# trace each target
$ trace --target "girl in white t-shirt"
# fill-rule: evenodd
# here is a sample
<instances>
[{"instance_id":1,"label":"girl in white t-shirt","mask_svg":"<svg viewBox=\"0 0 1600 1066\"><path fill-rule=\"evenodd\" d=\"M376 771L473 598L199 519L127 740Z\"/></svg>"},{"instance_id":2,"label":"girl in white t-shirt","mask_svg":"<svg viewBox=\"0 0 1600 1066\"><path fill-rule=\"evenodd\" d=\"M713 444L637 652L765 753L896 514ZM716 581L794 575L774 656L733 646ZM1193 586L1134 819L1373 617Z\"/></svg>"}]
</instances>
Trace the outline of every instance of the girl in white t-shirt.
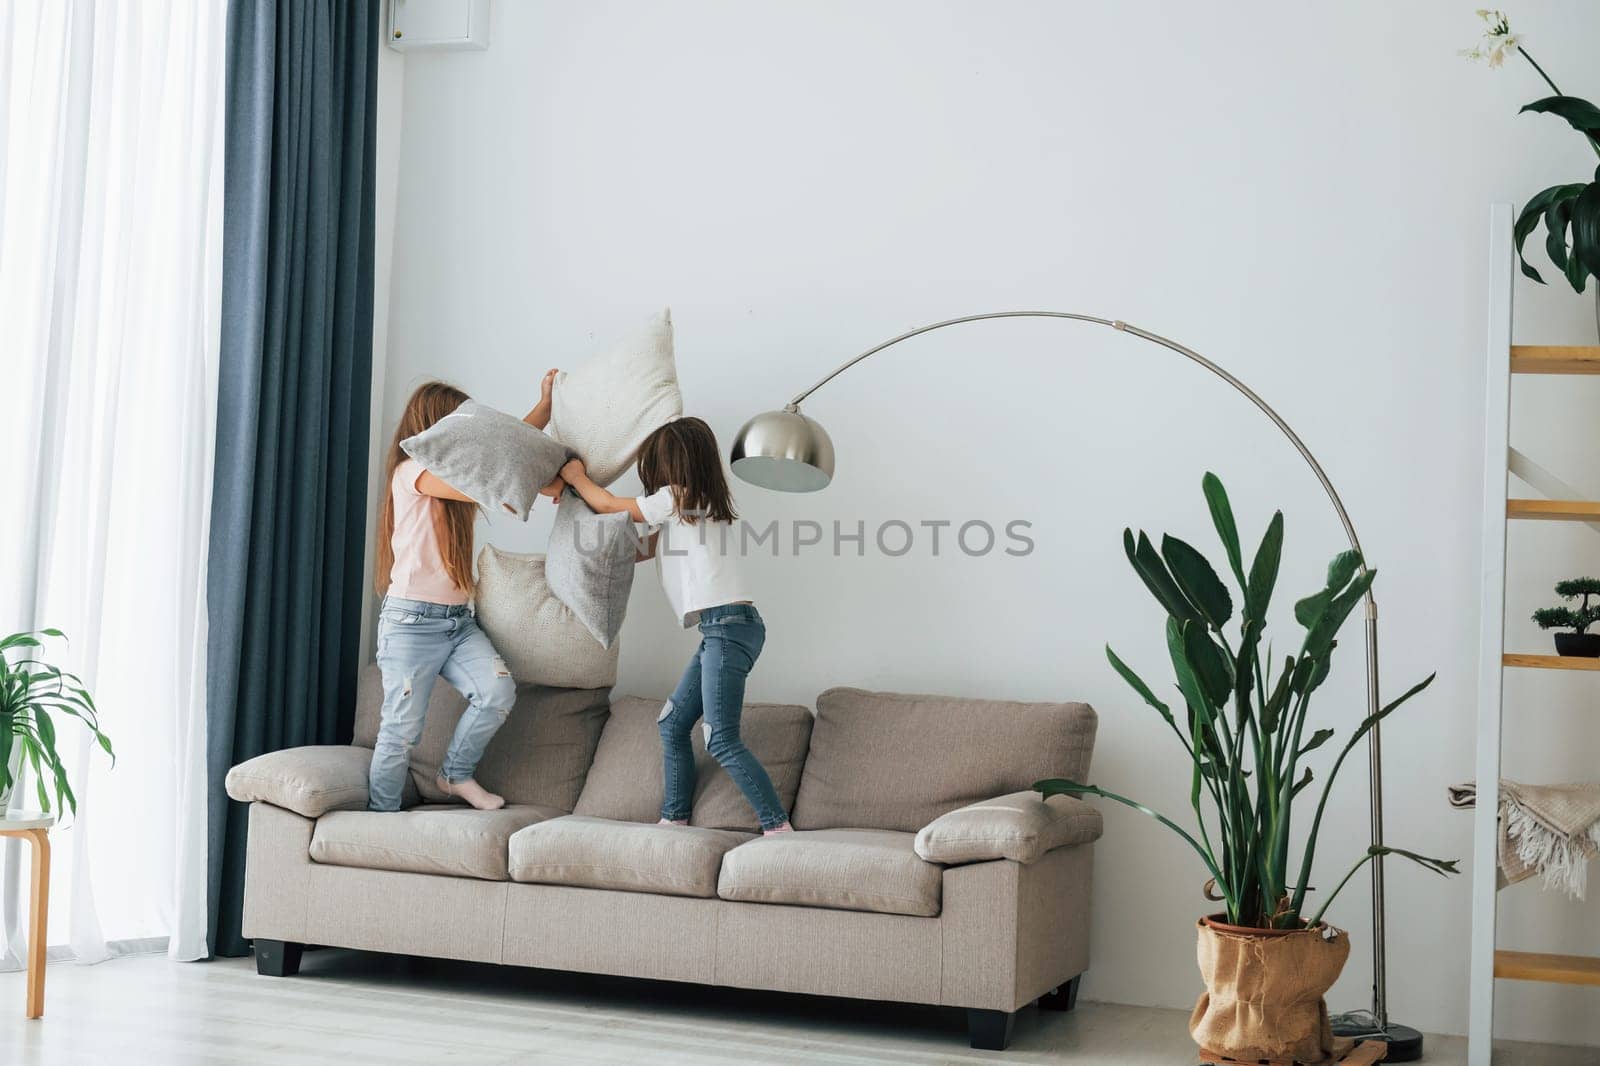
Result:
<instances>
[{"instance_id":1,"label":"girl in white t-shirt","mask_svg":"<svg viewBox=\"0 0 1600 1066\"><path fill-rule=\"evenodd\" d=\"M707 749L739 787L756 812L764 833L790 832L788 817L766 771L740 739L740 721L747 678L764 645L765 628L740 572L733 503L712 429L699 418L679 418L661 427L642 442L637 465L646 495L635 498L615 496L589 479L580 460L571 460L560 476L598 513L625 513L653 530L640 560L655 557L661 584L676 617L685 628L698 624L701 642L658 721L663 747L665 785L661 824L688 825L695 784L695 769L690 737L694 725L703 715L709 728Z\"/></svg>"},{"instance_id":2,"label":"girl in white t-shirt","mask_svg":"<svg viewBox=\"0 0 1600 1066\"><path fill-rule=\"evenodd\" d=\"M433 684L440 676L466 696L468 704L459 721L435 782L440 790L485 811L504 806L503 798L481 787L472 776L485 748L510 713L516 698L515 681L468 606L473 593L472 556L477 503L405 455L400 442L432 426L469 398L463 391L439 381L418 386L406 404L387 454L386 473L389 487L380 518L377 545L376 586L383 599L378 623L376 656L383 680L383 702L379 729L369 772L369 808L378 812L399 810L412 747L420 740ZM524 420L542 430L551 418L551 390L556 370L550 370L543 381L541 400ZM540 491L558 498L563 488L558 478Z\"/></svg>"}]
</instances>

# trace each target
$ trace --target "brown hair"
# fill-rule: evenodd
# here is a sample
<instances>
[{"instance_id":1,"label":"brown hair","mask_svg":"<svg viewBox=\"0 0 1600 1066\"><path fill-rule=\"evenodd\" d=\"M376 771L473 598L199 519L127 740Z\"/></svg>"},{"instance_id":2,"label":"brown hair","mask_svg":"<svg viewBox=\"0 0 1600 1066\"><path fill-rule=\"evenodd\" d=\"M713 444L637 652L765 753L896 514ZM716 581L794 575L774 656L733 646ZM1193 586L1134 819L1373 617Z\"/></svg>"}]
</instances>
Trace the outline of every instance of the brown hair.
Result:
<instances>
[{"instance_id":1,"label":"brown hair","mask_svg":"<svg viewBox=\"0 0 1600 1066\"><path fill-rule=\"evenodd\" d=\"M639 452L638 472L646 494L654 493L664 486L671 486L679 515L687 524L694 524L700 516L719 522L731 522L737 517L722 466L718 444L709 425L697 417L682 417L662 426L645 439Z\"/></svg>"},{"instance_id":2,"label":"brown hair","mask_svg":"<svg viewBox=\"0 0 1600 1066\"><path fill-rule=\"evenodd\" d=\"M394 562L393 537L395 523L393 481L396 468L408 458L401 446L401 441L424 431L452 412L469 398L462 390L443 382L429 381L418 387L407 402L388 450L385 466L385 487L377 537L377 555L374 574L377 593L381 596L387 591ZM430 501L440 552L447 574L457 587L469 591L473 588L472 560L476 503L432 497Z\"/></svg>"}]
</instances>

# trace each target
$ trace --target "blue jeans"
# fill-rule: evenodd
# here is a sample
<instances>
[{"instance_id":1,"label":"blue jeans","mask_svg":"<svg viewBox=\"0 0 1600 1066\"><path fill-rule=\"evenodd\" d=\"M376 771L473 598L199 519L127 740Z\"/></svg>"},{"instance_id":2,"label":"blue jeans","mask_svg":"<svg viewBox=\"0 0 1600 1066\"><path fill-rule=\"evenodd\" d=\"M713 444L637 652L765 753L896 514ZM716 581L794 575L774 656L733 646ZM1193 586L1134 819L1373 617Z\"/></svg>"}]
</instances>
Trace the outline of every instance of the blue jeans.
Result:
<instances>
[{"instance_id":1,"label":"blue jeans","mask_svg":"<svg viewBox=\"0 0 1600 1066\"><path fill-rule=\"evenodd\" d=\"M765 643L765 625L752 605L733 604L702 610L699 621L701 643L658 721L663 746L665 789L661 817L672 821L689 819L697 776L690 738L695 723L704 716L707 728L707 751L726 771L753 807L763 829L773 829L785 823L788 817L767 773L741 740L739 730L746 680Z\"/></svg>"},{"instance_id":2,"label":"blue jeans","mask_svg":"<svg viewBox=\"0 0 1600 1066\"><path fill-rule=\"evenodd\" d=\"M399 810L412 749L420 739L434 682L440 676L466 696L468 704L459 721L441 767L441 774L453 784L470 779L488 744L509 715L516 698L516 685L507 667L465 605L444 605L386 596L380 612L377 641L377 661L382 673L384 697L379 729L369 775L369 809L376 811Z\"/></svg>"}]
</instances>

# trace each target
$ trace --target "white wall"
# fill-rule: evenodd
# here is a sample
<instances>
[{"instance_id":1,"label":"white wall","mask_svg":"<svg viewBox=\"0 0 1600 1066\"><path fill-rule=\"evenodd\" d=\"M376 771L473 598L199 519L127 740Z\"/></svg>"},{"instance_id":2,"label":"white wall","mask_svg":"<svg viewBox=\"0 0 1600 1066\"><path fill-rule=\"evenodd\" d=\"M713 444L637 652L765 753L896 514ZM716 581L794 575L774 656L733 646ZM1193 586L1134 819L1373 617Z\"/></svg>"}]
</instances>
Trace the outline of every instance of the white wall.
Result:
<instances>
[{"instance_id":1,"label":"white wall","mask_svg":"<svg viewBox=\"0 0 1600 1066\"><path fill-rule=\"evenodd\" d=\"M1444 785L1471 777L1487 205L1587 175L1595 160L1558 120L1514 113L1542 89L1521 62L1494 73L1455 58L1478 32L1468 4L950 3L498 3L487 53L413 54L407 62L383 432L418 379L438 374L509 410L532 404L542 369L572 362L655 307L673 306L686 403L728 440L746 416L782 402L837 361L908 327L956 314L1019 307L1090 310L1175 336L1233 368L1299 428L1344 494L1379 577L1387 693L1438 669L1436 686L1386 731L1389 839L1429 853L1468 858L1471 817L1445 807ZM835 485L809 498L742 490L744 513L765 520L1031 519L1039 548L1031 557L791 557L754 563L771 634L751 695L807 702L829 684L1094 702L1102 716L1094 779L1181 814L1189 775L1179 752L1104 663L1106 641L1164 685L1161 616L1120 556L1124 524L1175 532L1215 552L1198 480L1208 468L1223 475L1252 538L1281 506L1290 532L1279 606L1312 589L1342 536L1315 482L1267 422L1224 387L1167 353L1088 326L1028 322L973 325L918 340L857 368L806 405L832 431L841 457ZM1200 865L1160 828L1115 808L1097 855L1094 961L1086 997L1187 1007L1197 991L1190 923L1205 909ZM1398 1018L1431 1030L1465 1030L1469 884L1390 864L1390 1002ZM1595 690L1588 678L1515 678L1509 771L1536 780L1593 775ZM1517 438L1565 477L1598 490L1594 382L1519 382ZM1573 92L1595 94L1588 43L1600 36L1600 6L1576 1L1520 4L1513 13L1538 57ZM671 628L658 590L642 579L624 632L621 692L666 693L693 640ZM1521 887L1503 896L1502 940L1519 948L1600 952L1598 911ZM1600 1043L1600 1015L1583 989L1503 984L1501 1034ZM1579 528L1516 529L1511 607L1523 617L1556 578L1594 567L1595 536ZM1365 772L1352 759L1327 828L1315 884L1328 889L1366 843ZM1587 300L1522 283L1516 332L1522 340L1593 342ZM1334 909L1357 945L1333 1009L1367 1004L1369 905L1359 884ZM1347 729L1362 713L1360 637L1354 624L1319 717ZM525 527L496 518L482 535L511 549L538 550L549 526L545 516ZM1513 646L1542 650L1546 638L1514 620ZM1284 606L1277 641L1294 639Z\"/></svg>"}]
</instances>

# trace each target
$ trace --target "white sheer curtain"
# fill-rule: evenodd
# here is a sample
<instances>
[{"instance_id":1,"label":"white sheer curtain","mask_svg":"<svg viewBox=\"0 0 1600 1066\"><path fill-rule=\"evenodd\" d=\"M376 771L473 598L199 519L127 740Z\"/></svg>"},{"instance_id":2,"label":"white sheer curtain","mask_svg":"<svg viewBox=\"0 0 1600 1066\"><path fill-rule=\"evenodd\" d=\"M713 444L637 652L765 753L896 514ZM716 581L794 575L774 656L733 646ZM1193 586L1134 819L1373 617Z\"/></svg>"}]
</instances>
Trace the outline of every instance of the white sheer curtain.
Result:
<instances>
[{"instance_id":1,"label":"white sheer curtain","mask_svg":"<svg viewBox=\"0 0 1600 1066\"><path fill-rule=\"evenodd\" d=\"M54 840L50 935L53 956L90 961L162 945L182 960L206 955L204 731L205 568L215 414L221 271L222 147L225 5L221 0L0 0L0 502L0 632L54 625L72 638L59 661L88 681L118 755L114 769L82 730L63 729L61 747L79 798L78 815ZM28 858L9 840L0 876L0 968L17 965L27 902L18 880ZM37 805L30 789L19 789L13 807Z\"/></svg>"}]
</instances>

